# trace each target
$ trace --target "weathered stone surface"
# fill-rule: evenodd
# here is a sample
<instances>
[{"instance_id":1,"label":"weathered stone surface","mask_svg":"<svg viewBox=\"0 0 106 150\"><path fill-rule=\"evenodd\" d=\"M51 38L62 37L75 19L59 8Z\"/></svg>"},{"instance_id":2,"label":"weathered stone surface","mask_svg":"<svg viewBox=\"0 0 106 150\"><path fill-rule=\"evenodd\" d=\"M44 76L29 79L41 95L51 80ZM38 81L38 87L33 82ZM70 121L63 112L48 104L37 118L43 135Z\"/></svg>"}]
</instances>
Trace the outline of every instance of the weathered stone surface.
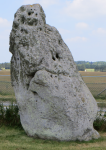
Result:
<instances>
[{"instance_id":1,"label":"weathered stone surface","mask_svg":"<svg viewBox=\"0 0 106 150\"><path fill-rule=\"evenodd\" d=\"M95 100L88 89L77 70L72 56L70 51L67 46L62 39L62 38L57 29L46 24L44 12L42 8L38 3L33 5L26 5L19 8L15 15L12 30L10 36L10 51L13 55L11 61L11 75L12 83L15 93L20 112L20 116L22 125L24 129L29 136L42 138L43 139L52 139L69 141L70 140L88 140L99 137L98 132L94 130L93 126L93 122L96 116L97 112L97 105Z\"/></svg>"}]
</instances>

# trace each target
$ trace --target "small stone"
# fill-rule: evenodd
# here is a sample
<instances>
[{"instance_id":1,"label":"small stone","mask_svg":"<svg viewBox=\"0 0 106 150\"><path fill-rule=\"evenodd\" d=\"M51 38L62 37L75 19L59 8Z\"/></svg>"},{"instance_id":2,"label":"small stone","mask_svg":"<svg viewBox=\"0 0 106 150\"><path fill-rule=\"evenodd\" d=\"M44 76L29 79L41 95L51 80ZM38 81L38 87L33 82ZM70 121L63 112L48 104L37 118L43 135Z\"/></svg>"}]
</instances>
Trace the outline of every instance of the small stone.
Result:
<instances>
[{"instance_id":1,"label":"small stone","mask_svg":"<svg viewBox=\"0 0 106 150\"><path fill-rule=\"evenodd\" d=\"M99 138L99 133L93 129L93 125L97 112L97 104L95 100L80 75L76 68L76 65L71 54L70 50L64 42L60 34L56 28L48 25L45 20L45 14L42 8L38 3L33 5L24 5L18 9L15 15L13 23L12 30L10 36L10 49L9 49L12 54L11 63L11 79L20 113L20 117L22 125L27 135L33 137L37 138L58 140L63 141L78 140L82 141L83 140L87 141L93 139Z\"/></svg>"}]
</instances>

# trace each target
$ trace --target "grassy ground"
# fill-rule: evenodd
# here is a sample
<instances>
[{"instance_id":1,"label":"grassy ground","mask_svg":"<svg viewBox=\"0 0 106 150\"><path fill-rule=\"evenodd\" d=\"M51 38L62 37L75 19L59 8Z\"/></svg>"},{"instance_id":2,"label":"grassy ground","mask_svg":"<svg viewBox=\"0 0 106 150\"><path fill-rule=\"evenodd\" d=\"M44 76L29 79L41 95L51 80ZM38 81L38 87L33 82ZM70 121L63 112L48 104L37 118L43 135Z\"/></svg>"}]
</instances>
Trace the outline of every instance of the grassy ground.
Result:
<instances>
[{"instance_id":1,"label":"grassy ground","mask_svg":"<svg viewBox=\"0 0 106 150\"><path fill-rule=\"evenodd\" d=\"M83 77L83 79L86 84L90 90L93 95L94 96L95 96L105 89L106 87L106 77L105 78L104 76L106 76L106 73L106 72L88 72L80 71L79 74L80 72L81 76L103 76L103 77ZM102 96L105 96L106 95L106 91L105 90L102 94Z\"/></svg>"},{"instance_id":2,"label":"grassy ground","mask_svg":"<svg viewBox=\"0 0 106 150\"><path fill-rule=\"evenodd\" d=\"M10 76L0 76L0 81L12 82L11 81L11 80ZM10 75L10 71L11 70L8 69L0 71L0 75Z\"/></svg>"},{"instance_id":3,"label":"grassy ground","mask_svg":"<svg viewBox=\"0 0 106 150\"><path fill-rule=\"evenodd\" d=\"M91 83L93 84L86 84L90 90L90 91L93 95L95 98L97 95L98 94L106 88L106 84L97 84ZM98 96L101 97L101 96L104 97L106 96L106 90L100 95Z\"/></svg>"},{"instance_id":4,"label":"grassy ground","mask_svg":"<svg viewBox=\"0 0 106 150\"><path fill-rule=\"evenodd\" d=\"M13 91L13 87L11 86L11 82L7 82L3 81L5 82L1 81L0 82L0 94L5 95L10 95L14 93Z\"/></svg>"},{"instance_id":5,"label":"grassy ground","mask_svg":"<svg viewBox=\"0 0 106 150\"><path fill-rule=\"evenodd\" d=\"M21 130L3 126L1 127L0 128L0 150L106 150L106 133L104 132L100 132L101 138L97 140L92 140L88 142L60 142L47 140L35 139L28 137L24 131L25 130ZM12 89L13 90L11 86L9 88L9 84L7 85L5 85L6 80L7 81L10 81L10 77L0 77L0 85L0 92L4 91L9 91L7 90L8 88L10 93L12 93ZM0 96L0 101L11 101L13 97L13 101L15 101L15 96L11 94L1 93ZM106 75L106 72L81 72L79 73L83 76L104 76ZM88 79L84 79L86 83L87 81L89 84L92 80L92 83L99 82L99 83L104 82L106 83L105 77L103 78L105 79L100 78L95 80L90 78ZM0 75L8 75L10 74L9 70L7 71L0 71ZM97 99L97 103L98 102L106 103L106 100L101 99ZM104 106L104 104L97 104L99 105ZM97 85L95 88L99 88L101 86L97 87ZM104 85L103 89L105 87ZM94 85L92 84L93 86L94 87Z\"/></svg>"},{"instance_id":6,"label":"grassy ground","mask_svg":"<svg viewBox=\"0 0 106 150\"><path fill-rule=\"evenodd\" d=\"M98 107L102 108L106 108L106 102L101 102L103 103L98 103Z\"/></svg>"},{"instance_id":7,"label":"grassy ground","mask_svg":"<svg viewBox=\"0 0 106 150\"><path fill-rule=\"evenodd\" d=\"M24 131L25 130L21 130L7 127L3 126L4 127L0 127L0 150L106 150L106 133L100 133L101 136L102 137L97 140L92 140L88 142L78 142L80 141L72 142L61 142L48 140L34 139L30 137L28 137Z\"/></svg>"},{"instance_id":8,"label":"grassy ground","mask_svg":"<svg viewBox=\"0 0 106 150\"><path fill-rule=\"evenodd\" d=\"M106 99L96 99L96 101L102 103L106 103Z\"/></svg>"},{"instance_id":9,"label":"grassy ground","mask_svg":"<svg viewBox=\"0 0 106 150\"><path fill-rule=\"evenodd\" d=\"M10 76L0 76L0 81L5 81L8 82L6 81L11 82L11 80ZM11 70L8 69L0 71L0 75L10 75L10 71Z\"/></svg>"},{"instance_id":10,"label":"grassy ground","mask_svg":"<svg viewBox=\"0 0 106 150\"><path fill-rule=\"evenodd\" d=\"M3 101L10 101L12 98L13 102L15 100L15 96L13 88L11 85L11 82L1 81L0 82L0 102Z\"/></svg>"},{"instance_id":11,"label":"grassy ground","mask_svg":"<svg viewBox=\"0 0 106 150\"><path fill-rule=\"evenodd\" d=\"M106 77L83 77L84 82L87 83L106 83Z\"/></svg>"},{"instance_id":12,"label":"grassy ground","mask_svg":"<svg viewBox=\"0 0 106 150\"><path fill-rule=\"evenodd\" d=\"M87 83L106 83L106 77L83 77L84 82ZM81 76L106 76L106 72L88 72L80 71L79 74L80 72Z\"/></svg>"},{"instance_id":13,"label":"grassy ground","mask_svg":"<svg viewBox=\"0 0 106 150\"><path fill-rule=\"evenodd\" d=\"M13 87L11 85L11 80L10 76L0 76L0 102L10 101L12 101L10 100L15 101L15 97ZM0 75L10 75L10 71L11 70L8 69L0 71Z\"/></svg>"},{"instance_id":14,"label":"grassy ground","mask_svg":"<svg viewBox=\"0 0 106 150\"><path fill-rule=\"evenodd\" d=\"M0 76L0 81L11 82L11 80L10 76Z\"/></svg>"},{"instance_id":15,"label":"grassy ground","mask_svg":"<svg viewBox=\"0 0 106 150\"><path fill-rule=\"evenodd\" d=\"M10 69L5 69L7 70L2 70L0 71L0 75L10 75Z\"/></svg>"},{"instance_id":16,"label":"grassy ground","mask_svg":"<svg viewBox=\"0 0 106 150\"><path fill-rule=\"evenodd\" d=\"M79 71L79 73L83 76L106 76L106 72L91 72Z\"/></svg>"}]
</instances>

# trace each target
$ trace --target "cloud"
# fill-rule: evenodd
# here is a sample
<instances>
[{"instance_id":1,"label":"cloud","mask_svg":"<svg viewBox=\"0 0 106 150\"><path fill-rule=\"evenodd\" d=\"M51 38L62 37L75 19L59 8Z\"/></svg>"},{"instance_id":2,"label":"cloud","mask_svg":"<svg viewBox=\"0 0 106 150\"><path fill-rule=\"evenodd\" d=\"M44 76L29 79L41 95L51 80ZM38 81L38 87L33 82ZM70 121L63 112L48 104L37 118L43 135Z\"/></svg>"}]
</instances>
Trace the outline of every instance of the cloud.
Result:
<instances>
[{"instance_id":1,"label":"cloud","mask_svg":"<svg viewBox=\"0 0 106 150\"><path fill-rule=\"evenodd\" d=\"M93 31L92 33L96 35L106 35L106 30L102 28L98 28L98 29Z\"/></svg>"},{"instance_id":2,"label":"cloud","mask_svg":"<svg viewBox=\"0 0 106 150\"><path fill-rule=\"evenodd\" d=\"M88 28L88 24L84 23L85 22L82 22L78 23L74 26L76 26L76 28L84 29Z\"/></svg>"},{"instance_id":3,"label":"cloud","mask_svg":"<svg viewBox=\"0 0 106 150\"><path fill-rule=\"evenodd\" d=\"M79 36L72 38L64 40L67 42L82 42L80 41L84 42L88 40L87 39L86 37L80 37Z\"/></svg>"},{"instance_id":4,"label":"cloud","mask_svg":"<svg viewBox=\"0 0 106 150\"><path fill-rule=\"evenodd\" d=\"M79 19L83 19L97 17L102 15L106 15L106 0L74 0L72 1L66 1L66 5L63 10L64 13L68 16L73 17Z\"/></svg>"},{"instance_id":5,"label":"cloud","mask_svg":"<svg viewBox=\"0 0 106 150\"><path fill-rule=\"evenodd\" d=\"M50 6L58 3L58 0L24 0L23 3L24 5L29 4L33 4L37 3L42 4L40 5L44 8L46 8Z\"/></svg>"},{"instance_id":6,"label":"cloud","mask_svg":"<svg viewBox=\"0 0 106 150\"><path fill-rule=\"evenodd\" d=\"M61 35L62 35L65 34L63 35L70 33L70 30L65 29L61 28L58 29Z\"/></svg>"},{"instance_id":7,"label":"cloud","mask_svg":"<svg viewBox=\"0 0 106 150\"><path fill-rule=\"evenodd\" d=\"M12 22L10 22L6 19L0 18L0 27L4 27L2 28L7 27L11 27L12 26Z\"/></svg>"}]
</instances>

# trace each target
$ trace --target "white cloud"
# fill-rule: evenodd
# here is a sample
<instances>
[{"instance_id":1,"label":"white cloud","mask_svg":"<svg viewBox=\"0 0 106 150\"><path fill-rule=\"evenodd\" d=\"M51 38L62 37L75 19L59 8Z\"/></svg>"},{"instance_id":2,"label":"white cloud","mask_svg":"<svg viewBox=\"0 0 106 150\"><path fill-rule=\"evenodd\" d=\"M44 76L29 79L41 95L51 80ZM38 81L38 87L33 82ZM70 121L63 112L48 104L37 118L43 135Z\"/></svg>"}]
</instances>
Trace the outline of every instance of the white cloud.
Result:
<instances>
[{"instance_id":1,"label":"white cloud","mask_svg":"<svg viewBox=\"0 0 106 150\"><path fill-rule=\"evenodd\" d=\"M87 39L86 37L80 37L79 36L72 38L64 40L67 42L82 42L80 41L84 42L88 40Z\"/></svg>"},{"instance_id":2,"label":"white cloud","mask_svg":"<svg viewBox=\"0 0 106 150\"><path fill-rule=\"evenodd\" d=\"M81 22L79 23L78 23L75 25L77 28L84 29L88 28L88 24L84 23L85 22Z\"/></svg>"},{"instance_id":3,"label":"white cloud","mask_svg":"<svg viewBox=\"0 0 106 150\"><path fill-rule=\"evenodd\" d=\"M98 35L106 35L106 30L102 28L98 28L98 29L93 31L92 33Z\"/></svg>"},{"instance_id":4,"label":"white cloud","mask_svg":"<svg viewBox=\"0 0 106 150\"><path fill-rule=\"evenodd\" d=\"M71 1L67 1L66 4L66 5L63 10L63 11L66 15L79 19L89 18L90 16L90 18L93 17L97 17L102 15L106 15L106 0L75 0Z\"/></svg>"},{"instance_id":5,"label":"white cloud","mask_svg":"<svg viewBox=\"0 0 106 150\"><path fill-rule=\"evenodd\" d=\"M6 19L0 18L0 27L4 27L2 28L7 27L13 26L11 25L13 24Z\"/></svg>"},{"instance_id":6,"label":"white cloud","mask_svg":"<svg viewBox=\"0 0 106 150\"><path fill-rule=\"evenodd\" d=\"M70 30L65 29L61 28L58 29L61 35L70 33Z\"/></svg>"},{"instance_id":7,"label":"white cloud","mask_svg":"<svg viewBox=\"0 0 106 150\"><path fill-rule=\"evenodd\" d=\"M45 8L50 6L51 5L57 4L58 2L58 0L24 0L23 3L24 5L29 4L33 4L37 3L41 4L42 7Z\"/></svg>"}]
</instances>

